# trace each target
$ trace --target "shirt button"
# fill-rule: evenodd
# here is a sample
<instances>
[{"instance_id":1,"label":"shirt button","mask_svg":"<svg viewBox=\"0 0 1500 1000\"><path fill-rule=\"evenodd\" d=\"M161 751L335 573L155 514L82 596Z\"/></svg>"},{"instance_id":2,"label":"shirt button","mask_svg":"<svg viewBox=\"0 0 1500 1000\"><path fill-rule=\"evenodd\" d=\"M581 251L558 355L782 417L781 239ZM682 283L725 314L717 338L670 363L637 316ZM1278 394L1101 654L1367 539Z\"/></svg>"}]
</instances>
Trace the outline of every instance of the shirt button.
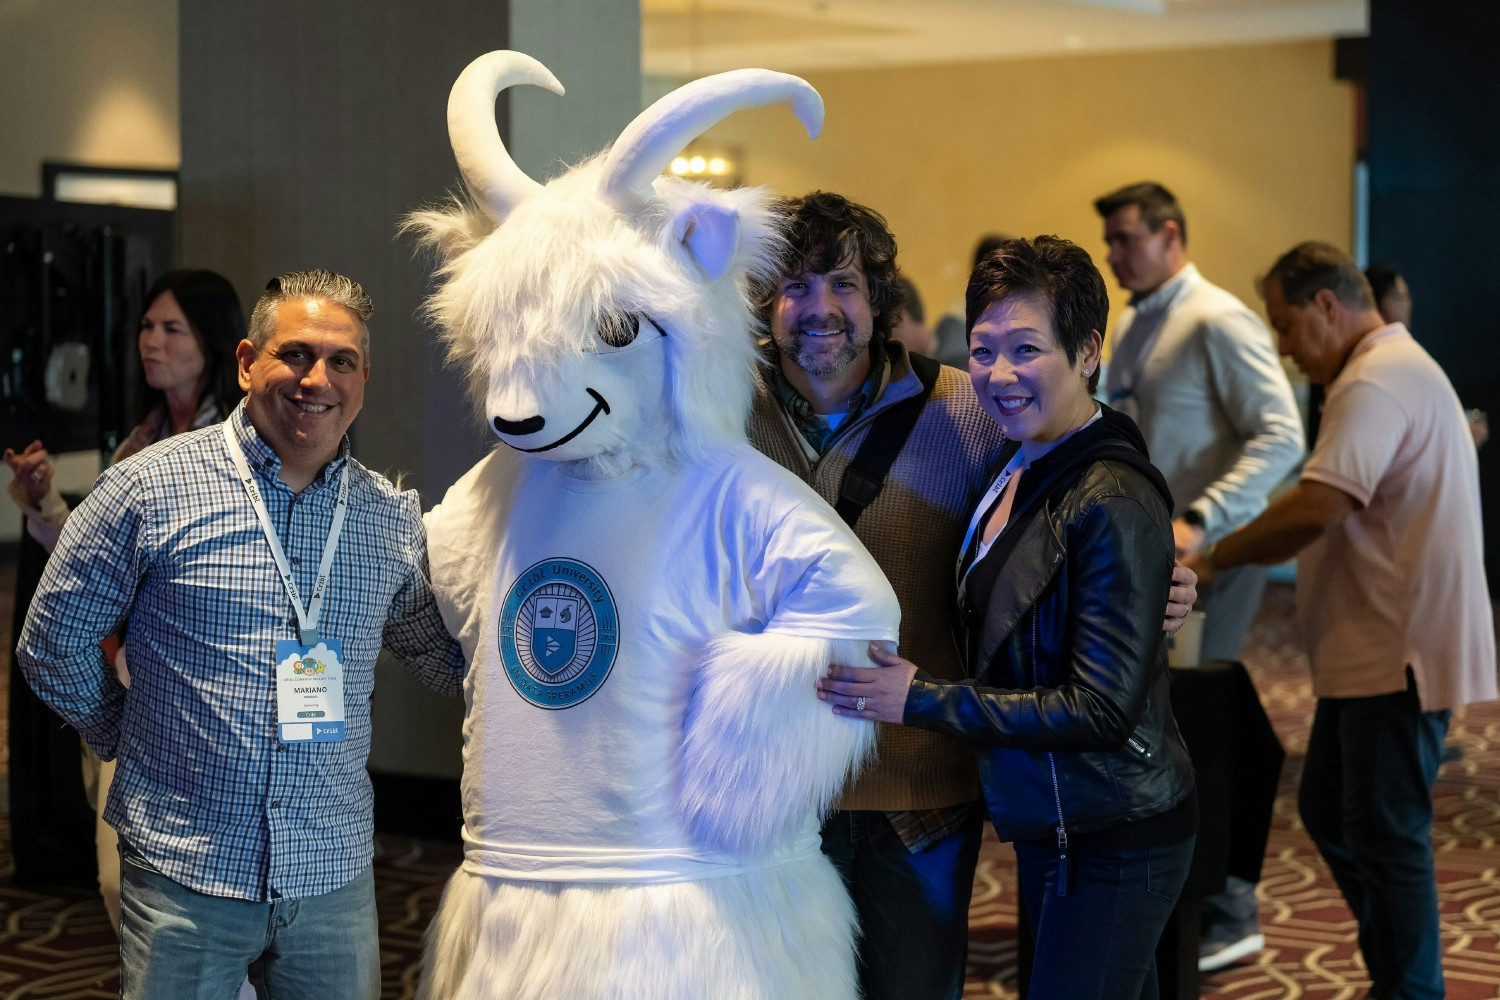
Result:
<instances>
[{"instance_id":1,"label":"shirt button","mask_svg":"<svg viewBox=\"0 0 1500 1000\"><path fill-rule=\"evenodd\" d=\"M300 565L302 560L297 556L292 556L290 562L294 565Z\"/></svg>"},{"instance_id":2,"label":"shirt button","mask_svg":"<svg viewBox=\"0 0 1500 1000\"><path fill-rule=\"evenodd\" d=\"M279 800L275 800L270 803L270 807L274 809L278 809L281 807L281 803Z\"/></svg>"}]
</instances>

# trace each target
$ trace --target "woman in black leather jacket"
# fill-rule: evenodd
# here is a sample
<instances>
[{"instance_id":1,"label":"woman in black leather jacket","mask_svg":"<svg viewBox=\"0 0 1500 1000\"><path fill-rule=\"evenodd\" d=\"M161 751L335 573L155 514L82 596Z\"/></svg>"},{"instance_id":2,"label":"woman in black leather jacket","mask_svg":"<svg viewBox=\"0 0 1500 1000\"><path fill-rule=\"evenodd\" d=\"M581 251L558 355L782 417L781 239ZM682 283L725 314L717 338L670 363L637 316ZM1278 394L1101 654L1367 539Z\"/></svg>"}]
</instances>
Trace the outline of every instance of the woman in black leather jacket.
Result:
<instances>
[{"instance_id":1,"label":"woman in black leather jacket","mask_svg":"<svg viewBox=\"0 0 1500 1000\"><path fill-rule=\"evenodd\" d=\"M945 683L885 650L873 655L886 669L833 668L819 692L838 714L894 722L962 736L976 741L988 812L1001 839L1015 842L1022 899L1037 950L1028 996L1038 998L1156 998L1154 949L1187 875L1198 820L1192 768L1171 712L1160 618L1173 564L1169 493L1132 421L1093 400L1108 302L1103 280L1084 250L1056 237L1008 241L977 266L967 289L971 375L982 406L1016 444L977 511L959 565L959 609L973 680Z\"/></svg>"}]
</instances>

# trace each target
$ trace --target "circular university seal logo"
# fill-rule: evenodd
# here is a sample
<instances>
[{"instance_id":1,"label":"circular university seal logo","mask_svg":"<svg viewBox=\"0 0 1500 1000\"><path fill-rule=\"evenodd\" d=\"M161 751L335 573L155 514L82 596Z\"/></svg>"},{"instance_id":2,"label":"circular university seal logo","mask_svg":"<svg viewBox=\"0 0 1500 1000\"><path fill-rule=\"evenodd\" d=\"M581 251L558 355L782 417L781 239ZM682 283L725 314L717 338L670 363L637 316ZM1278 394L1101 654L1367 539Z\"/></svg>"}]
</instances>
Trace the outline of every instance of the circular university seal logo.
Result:
<instances>
[{"instance_id":1,"label":"circular university seal logo","mask_svg":"<svg viewBox=\"0 0 1500 1000\"><path fill-rule=\"evenodd\" d=\"M611 671L618 649L618 616L613 596L599 574L590 566L569 558L540 561L522 572L510 588L503 603L499 623L499 653L508 678L520 697L543 709L565 709L584 702L601 687Z\"/></svg>"}]
</instances>

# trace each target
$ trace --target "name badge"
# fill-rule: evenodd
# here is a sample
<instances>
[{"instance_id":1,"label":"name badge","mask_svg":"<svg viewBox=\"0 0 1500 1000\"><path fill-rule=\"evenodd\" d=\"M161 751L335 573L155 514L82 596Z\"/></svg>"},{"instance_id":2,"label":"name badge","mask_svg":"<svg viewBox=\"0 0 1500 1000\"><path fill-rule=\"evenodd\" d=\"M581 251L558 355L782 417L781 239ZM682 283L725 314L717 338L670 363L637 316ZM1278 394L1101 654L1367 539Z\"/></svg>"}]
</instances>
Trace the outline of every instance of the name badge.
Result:
<instances>
[{"instance_id":1,"label":"name badge","mask_svg":"<svg viewBox=\"0 0 1500 1000\"><path fill-rule=\"evenodd\" d=\"M306 645L293 640L279 640L276 644L276 670L279 735L281 742L335 742L344 740L345 727L343 666L341 643L337 639L321 638L314 644Z\"/></svg>"}]
</instances>

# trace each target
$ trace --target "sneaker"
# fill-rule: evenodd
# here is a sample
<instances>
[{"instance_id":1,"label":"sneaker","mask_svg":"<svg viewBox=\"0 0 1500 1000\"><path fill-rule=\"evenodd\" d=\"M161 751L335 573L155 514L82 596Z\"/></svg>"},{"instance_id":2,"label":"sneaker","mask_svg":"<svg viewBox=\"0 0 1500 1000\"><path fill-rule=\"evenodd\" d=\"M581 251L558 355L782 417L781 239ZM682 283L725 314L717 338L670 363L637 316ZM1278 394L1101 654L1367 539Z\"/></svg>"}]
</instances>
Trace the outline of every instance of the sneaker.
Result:
<instances>
[{"instance_id":1,"label":"sneaker","mask_svg":"<svg viewBox=\"0 0 1500 1000\"><path fill-rule=\"evenodd\" d=\"M1264 936L1257 925L1246 928L1224 927L1200 941L1198 968L1200 972L1214 972L1260 952L1265 946Z\"/></svg>"}]
</instances>

